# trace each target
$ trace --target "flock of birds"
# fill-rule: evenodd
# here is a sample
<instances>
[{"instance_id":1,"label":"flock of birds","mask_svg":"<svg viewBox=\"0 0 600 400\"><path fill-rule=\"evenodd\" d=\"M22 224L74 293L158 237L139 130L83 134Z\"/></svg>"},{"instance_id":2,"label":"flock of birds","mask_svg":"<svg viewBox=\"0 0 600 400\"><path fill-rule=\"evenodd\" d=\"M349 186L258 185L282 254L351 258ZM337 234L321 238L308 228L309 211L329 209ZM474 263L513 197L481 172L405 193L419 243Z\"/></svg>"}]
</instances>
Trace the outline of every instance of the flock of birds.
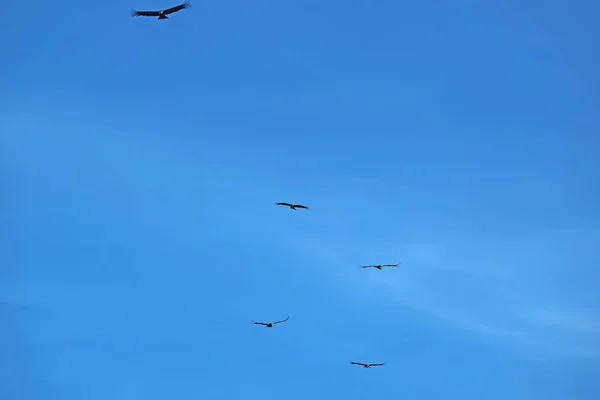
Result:
<instances>
[{"instance_id":1,"label":"flock of birds","mask_svg":"<svg viewBox=\"0 0 600 400\"><path fill-rule=\"evenodd\" d=\"M134 10L131 12L133 16L158 17L158 20L168 19L168 15L191 7L191 3L187 1L181 4L164 10L146 11L140 11ZM292 210L303 209L309 210L310 208L306 205L283 202L277 202L276 205L288 207ZM267 328L273 328L275 325L287 322L289 320L289 316L285 318L285 319L273 322L254 322L252 324L264 326ZM386 267L397 267L401 264L397 263L398 264L385 264L367 265L359 267L364 269L369 268L374 268L380 270ZM349 364L361 366L365 368L369 368L379 366L384 366L386 363L366 363L351 361Z\"/></svg>"},{"instance_id":2,"label":"flock of birds","mask_svg":"<svg viewBox=\"0 0 600 400\"><path fill-rule=\"evenodd\" d=\"M309 210L309 207L301 204L296 204L284 202L277 202L276 205L281 206L286 206L293 210L300 209L304 209ZM369 268L373 268L381 270L385 267L399 267L399 263L394 264L383 264L369 265L361 266L362 269ZM266 326L267 328L271 328L275 325L281 323L289 321L289 316L283 320L268 323L262 322L254 322L254 324ZM368 368L376 366L383 366L385 363L364 363L351 361L350 364L363 366L364 368Z\"/></svg>"},{"instance_id":3,"label":"flock of birds","mask_svg":"<svg viewBox=\"0 0 600 400\"><path fill-rule=\"evenodd\" d=\"M301 204L297 204L284 202L277 202L276 205L279 206L286 206L292 210L303 209L309 210L309 207ZM265 326L267 328L273 328L275 325L289 321L289 316L285 318L285 319L273 322L253 322L253 324ZM394 264L384 264L366 265L359 267L363 269L370 268L374 268L380 270L386 267L398 267L401 265L398 263ZM355 365L361 366L365 368L369 368L377 366L384 366L386 363L366 363L351 361L350 364Z\"/></svg>"}]
</instances>

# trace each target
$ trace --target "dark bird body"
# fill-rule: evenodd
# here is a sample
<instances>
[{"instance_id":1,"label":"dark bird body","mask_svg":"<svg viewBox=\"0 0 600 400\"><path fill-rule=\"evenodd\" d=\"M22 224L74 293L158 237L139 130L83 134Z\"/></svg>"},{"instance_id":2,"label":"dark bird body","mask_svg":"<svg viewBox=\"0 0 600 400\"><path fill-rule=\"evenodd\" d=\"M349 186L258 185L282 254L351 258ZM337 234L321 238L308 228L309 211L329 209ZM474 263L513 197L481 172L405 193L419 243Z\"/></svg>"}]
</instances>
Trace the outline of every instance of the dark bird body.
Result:
<instances>
[{"instance_id":1,"label":"dark bird body","mask_svg":"<svg viewBox=\"0 0 600 400\"><path fill-rule=\"evenodd\" d=\"M361 266L361 268L375 268L379 270L380 270L385 267L397 267L401 264L397 263L399 264L385 264L375 265Z\"/></svg>"},{"instance_id":2,"label":"dark bird body","mask_svg":"<svg viewBox=\"0 0 600 400\"><path fill-rule=\"evenodd\" d=\"M286 319L274 322L269 323L261 322L253 322L253 324L260 325L262 325L268 328L272 328L274 325L288 321L289 317L289 315Z\"/></svg>"},{"instance_id":3,"label":"dark bird body","mask_svg":"<svg viewBox=\"0 0 600 400\"><path fill-rule=\"evenodd\" d=\"M383 363L372 363L374 364L366 363L354 362L350 362L350 364L363 366L365 368L370 368L374 366L382 366L385 364Z\"/></svg>"},{"instance_id":4,"label":"dark bird body","mask_svg":"<svg viewBox=\"0 0 600 400\"><path fill-rule=\"evenodd\" d=\"M190 8L191 4L188 0L186 2L174 7L165 10L151 11L132 11L132 16L157 16L159 20L164 19L168 19L167 15L168 15L186 8Z\"/></svg>"},{"instance_id":5,"label":"dark bird body","mask_svg":"<svg viewBox=\"0 0 600 400\"><path fill-rule=\"evenodd\" d=\"M294 204L283 202L277 202L276 205L286 206L293 210L295 210L299 208L302 209L309 209L309 207L299 204Z\"/></svg>"}]
</instances>

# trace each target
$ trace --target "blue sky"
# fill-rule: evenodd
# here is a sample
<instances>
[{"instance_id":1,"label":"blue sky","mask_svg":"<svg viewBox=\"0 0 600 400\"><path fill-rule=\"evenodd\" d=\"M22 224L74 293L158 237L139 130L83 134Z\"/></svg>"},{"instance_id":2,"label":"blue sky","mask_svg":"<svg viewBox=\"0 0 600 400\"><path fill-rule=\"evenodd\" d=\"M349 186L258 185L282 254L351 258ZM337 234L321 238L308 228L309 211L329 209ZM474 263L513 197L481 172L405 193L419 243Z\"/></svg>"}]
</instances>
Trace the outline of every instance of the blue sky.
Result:
<instances>
[{"instance_id":1,"label":"blue sky","mask_svg":"<svg viewBox=\"0 0 600 400\"><path fill-rule=\"evenodd\" d=\"M8 3L0 33L4 57L0 62L0 206L2 253L0 268L0 396L3 400L156 399L173 398L248 399L365 398L561 400L596 400L600 392L600 271L600 158L600 54L598 47L600 7L590 1L279 1L199 1L165 21L130 17L129 10L175 6L162 0L30 2ZM290 321L271 330L252 325L251 320L276 320L290 315ZM402 269L359 270L361 264L402 262ZM293 211L274 206L277 200L311 205L311 211ZM387 363L384 368L366 370L347 364L350 360Z\"/></svg>"}]
</instances>

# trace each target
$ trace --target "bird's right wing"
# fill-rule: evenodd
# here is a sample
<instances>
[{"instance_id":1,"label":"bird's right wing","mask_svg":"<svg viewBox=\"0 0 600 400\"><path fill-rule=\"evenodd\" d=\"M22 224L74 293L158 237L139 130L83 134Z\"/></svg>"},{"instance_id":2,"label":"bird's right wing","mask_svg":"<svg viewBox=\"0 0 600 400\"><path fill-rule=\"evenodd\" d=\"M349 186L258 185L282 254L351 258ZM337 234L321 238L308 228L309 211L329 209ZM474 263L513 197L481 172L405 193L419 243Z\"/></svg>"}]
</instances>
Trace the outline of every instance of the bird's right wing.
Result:
<instances>
[{"instance_id":1,"label":"bird's right wing","mask_svg":"<svg viewBox=\"0 0 600 400\"><path fill-rule=\"evenodd\" d=\"M278 205L287 206L291 206L292 204L284 202L278 202L274 204Z\"/></svg>"},{"instance_id":2,"label":"bird's right wing","mask_svg":"<svg viewBox=\"0 0 600 400\"><path fill-rule=\"evenodd\" d=\"M253 322L253 324L264 325L266 326L267 324L268 323L260 322Z\"/></svg>"},{"instance_id":3,"label":"bird's right wing","mask_svg":"<svg viewBox=\"0 0 600 400\"><path fill-rule=\"evenodd\" d=\"M157 11L140 11L132 10L131 14L133 15L131 16L159 16L159 12Z\"/></svg>"},{"instance_id":4,"label":"bird's right wing","mask_svg":"<svg viewBox=\"0 0 600 400\"><path fill-rule=\"evenodd\" d=\"M286 319L275 322L273 322L273 324L277 324L288 321L289 319L289 315Z\"/></svg>"},{"instance_id":5,"label":"bird's right wing","mask_svg":"<svg viewBox=\"0 0 600 400\"><path fill-rule=\"evenodd\" d=\"M364 363L356 362L351 362L349 363L355 365L359 365L363 366L365 365Z\"/></svg>"},{"instance_id":6,"label":"bird's right wing","mask_svg":"<svg viewBox=\"0 0 600 400\"><path fill-rule=\"evenodd\" d=\"M375 266L369 265L365 266L361 266L361 268L370 268Z\"/></svg>"},{"instance_id":7,"label":"bird's right wing","mask_svg":"<svg viewBox=\"0 0 600 400\"><path fill-rule=\"evenodd\" d=\"M165 10L164 13L168 15L169 14L179 11L183 9L189 8L191 7L191 3L189 1L185 1L187 2L181 4L177 6L175 6Z\"/></svg>"},{"instance_id":8,"label":"bird's right wing","mask_svg":"<svg viewBox=\"0 0 600 400\"><path fill-rule=\"evenodd\" d=\"M369 364L372 366L382 366L385 364L383 363L378 363L374 364Z\"/></svg>"}]
</instances>

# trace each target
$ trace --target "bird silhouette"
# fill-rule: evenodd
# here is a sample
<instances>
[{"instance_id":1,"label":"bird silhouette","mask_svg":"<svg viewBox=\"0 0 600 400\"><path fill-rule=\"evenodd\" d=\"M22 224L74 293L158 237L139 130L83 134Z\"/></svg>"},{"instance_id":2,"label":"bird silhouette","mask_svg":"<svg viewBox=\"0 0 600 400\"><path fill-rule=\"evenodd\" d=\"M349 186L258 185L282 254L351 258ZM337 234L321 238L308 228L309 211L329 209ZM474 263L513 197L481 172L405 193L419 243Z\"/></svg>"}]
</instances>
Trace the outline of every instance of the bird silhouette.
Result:
<instances>
[{"instance_id":1,"label":"bird silhouette","mask_svg":"<svg viewBox=\"0 0 600 400\"><path fill-rule=\"evenodd\" d=\"M268 328L272 328L274 325L285 322L289 320L289 315L286 319L274 322L268 322L270 323L262 322L253 322L253 324L260 325L262 325Z\"/></svg>"}]
</instances>

